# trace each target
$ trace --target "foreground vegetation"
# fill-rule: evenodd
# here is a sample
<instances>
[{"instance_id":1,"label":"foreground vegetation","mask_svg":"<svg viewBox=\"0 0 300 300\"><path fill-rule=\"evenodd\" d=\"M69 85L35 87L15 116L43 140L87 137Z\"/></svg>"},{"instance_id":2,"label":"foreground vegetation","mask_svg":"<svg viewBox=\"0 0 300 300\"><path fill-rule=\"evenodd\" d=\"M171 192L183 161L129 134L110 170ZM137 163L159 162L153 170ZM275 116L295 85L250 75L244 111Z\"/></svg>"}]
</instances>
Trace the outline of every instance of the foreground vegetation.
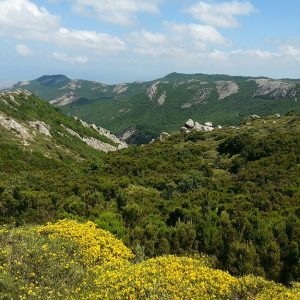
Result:
<instances>
[{"instance_id":1,"label":"foreground vegetation","mask_svg":"<svg viewBox=\"0 0 300 300\"><path fill-rule=\"evenodd\" d=\"M77 131L90 129L81 127L78 123L55 112L50 106L35 98L20 102L22 111L3 105L5 114L13 113L16 119L21 118L25 122L32 118L41 119L50 124L52 137L43 138L39 135L25 147L13 132L0 128L0 222L12 227L46 223L66 218L81 221L91 220L101 228L113 233L138 256L138 260L153 258L144 262L143 268L156 261L156 257L165 255L196 256L202 253L213 258L216 267L238 277L250 274L286 284L300 280L300 176L300 116L295 113L280 118L273 116L262 119L245 119L239 128L215 129L212 133L194 132L187 134L176 134L163 141L140 147L134 146L116 153L102 154L90 149L82 142L66 133L62 136L51 130L56 127L61 129L60 122ZM126 268L128 276L140 272L133 268ZM62 121L51 123L50 115ZM125 278L113 277L119 282ZM58 250L64 244L57 244Z\"/></svg>"},{"instance_id":2,"label":"foreground vegetation","mask_svg":"<svg viewBox=\"0 0 300 300\"><path fill-rule=\"evenodd\" d=\"M97 228L93 222L82 223L68 220L64 220L44 226L26 227L14 229L10 229L3 227L0 231L0 299L7 299L126 299L226 299L258 299L262 300L273 299L300 299L300 285L296 284L289 288L256 276L234 277L225 272L214 268L212 259L203 255L192 257L163 256L147 260L143 260L139 254L134 255L124 244L108 232Z\"/></svg>"}]
</instances>

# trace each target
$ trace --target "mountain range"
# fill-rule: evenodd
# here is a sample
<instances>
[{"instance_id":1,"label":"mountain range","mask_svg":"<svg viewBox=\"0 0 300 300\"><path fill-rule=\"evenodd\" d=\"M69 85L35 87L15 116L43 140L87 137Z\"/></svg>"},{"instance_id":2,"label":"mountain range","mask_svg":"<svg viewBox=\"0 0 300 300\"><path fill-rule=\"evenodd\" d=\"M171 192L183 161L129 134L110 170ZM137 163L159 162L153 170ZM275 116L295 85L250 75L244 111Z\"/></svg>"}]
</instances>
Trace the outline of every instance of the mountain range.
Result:
<instances>
[{"instance_id":1,"label":"mountain range","mask_svg":"<svg viewBox=\"0 0 300 300\"><path fill-rule=\"evenodd\" d=\"M20 82L14 85L10 90L26 89L57 107L65 114L77 117L85 121L108 129L130 143L145 143L158 136L162 131L173 132L179 129L186 120L191 118L199 122L211 122L215 125L236 125L246 116L255 114L261 116L277 113L281 114L300 109L300 80L288 79L274 79L263 77L248 77L221 75L188 74L172 73L164 77L146 82L138 82L110 85L93 81L81 80L73 80L63 75L46 75L32 81Z\"/></svg>"}]
</instances>

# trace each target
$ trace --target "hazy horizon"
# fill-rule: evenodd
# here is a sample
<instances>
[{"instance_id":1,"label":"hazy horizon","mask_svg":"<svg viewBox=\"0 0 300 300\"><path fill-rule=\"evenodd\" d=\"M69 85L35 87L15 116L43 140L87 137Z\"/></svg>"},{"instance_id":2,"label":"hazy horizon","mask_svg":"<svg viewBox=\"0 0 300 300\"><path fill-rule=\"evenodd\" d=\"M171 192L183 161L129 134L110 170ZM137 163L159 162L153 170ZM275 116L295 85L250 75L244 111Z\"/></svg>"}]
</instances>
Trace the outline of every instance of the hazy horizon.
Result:
<instances>
[{"instance_id":1,"label":"hazy horizon","mask_svg":"<svg viewBox=\"0 0 300 300\"><path fill-rule=\"evenodd\" d=\"M280 0L275 2L254 0L249 1L191 0L119 0L117 5L115 0L0 0L0 61L3 71L0 76L0 87L12 81L32 80L46 74L63 74L71 78L93 80L108 83L115 83L151 80L173 72L186 73L225 74L237 76L264 76L274 78L299 78L300 56L299 20L297 15L300 8L299 0Z\"/></svg>"}]
</instances>

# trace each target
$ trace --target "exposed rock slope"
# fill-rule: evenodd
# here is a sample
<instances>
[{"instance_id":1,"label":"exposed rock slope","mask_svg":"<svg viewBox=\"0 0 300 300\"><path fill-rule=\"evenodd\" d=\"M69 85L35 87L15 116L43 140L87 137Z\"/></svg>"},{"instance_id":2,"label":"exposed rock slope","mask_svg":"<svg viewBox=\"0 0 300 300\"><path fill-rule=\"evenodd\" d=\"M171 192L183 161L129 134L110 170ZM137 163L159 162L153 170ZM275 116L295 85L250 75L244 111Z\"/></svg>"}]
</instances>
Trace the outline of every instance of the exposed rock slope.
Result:
<instances>
[{"instance_id":1,"label":"exposed rock slope","mask_svg":"<svg viewBox=\"0 0 300 300\"><path fill-rule=\"evenodd\" d=\"M115 151L119 149L126 148L127 144L119 139L107 130L70 117L66 117L57 111L48 104L42 101L27 91L17 90L17 91L5 93L6 92L0 92L0 133L3 140L10 141L14 141L14 143L23 145L31 149L43 149L43 154L49 157L55 148L64 149L65 153L69 153L80 148L83 153L88 151L82 146L81 142L96 150L106 152Z\"/></svg>"}]
</instances>

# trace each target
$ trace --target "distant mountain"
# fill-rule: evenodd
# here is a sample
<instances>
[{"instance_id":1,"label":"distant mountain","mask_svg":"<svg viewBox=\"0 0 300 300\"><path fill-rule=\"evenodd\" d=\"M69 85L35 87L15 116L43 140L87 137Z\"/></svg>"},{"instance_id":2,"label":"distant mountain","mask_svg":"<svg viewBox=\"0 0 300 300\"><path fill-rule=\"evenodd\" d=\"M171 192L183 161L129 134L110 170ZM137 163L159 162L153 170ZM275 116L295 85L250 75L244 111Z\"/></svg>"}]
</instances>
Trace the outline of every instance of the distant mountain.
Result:
<instances>
[{"instance_id":1,"label":"distant mountain","mask_svg":"<svg viewBox=\"0 0 300 300\"><path fill-rule=\"evenodd\" d=\"M35 153L35 157L43 157L46 159L80 161L87 157L95 157L99 156L99 151L104 152L108 152L127 147L126 143L121 141L108 131L95 125L90 125L80 120L65 116L59 112L53 107L32 94L28 91L20 90L12 92L0 92L0 119L1 155L5 157L10 155L13 163L16 164L19 158L22 164L30 163L27 158ZM22 158L18 157L20 154Z\"/></svg>"},{"instance_id":2,"label":"distant mountain","mask_svg":"<svg viewBox=\"0 0 300 300\"><path fill-rule=\"evenodd\" d=\"M246 77L222 75L189 74L172 73L164 77L153 81L143 82L126 83L115 85L108 85L98 82L82 80L72 80L63 75L43 76L35 80L27 82L21 82L13 86L13 90L24 87L54 105L61 107L63 112L107 128L115 133L127 137L127 140L133 143L143 143L158 135L163 131L174 132L189 118L202 122L210 121L217 125L235 125L244 117L251 114L262 115L279 113L284 114L292 110L300 110L300 80L292 80L288 79L276 80L264 77Z\"/></svg>"},{"instance_id":3,"label":"distant mountain","mask_svg":"<svg viewBox=\"0 0 300 300\"><path fill-rule=\"evenodd\" d=\"M51 86L56 87L60 85L68 84L72 80L70 79L64 75L45 75L35 80L38 82L42 85L47 86Z\"/></svg>"}]
</instances>

